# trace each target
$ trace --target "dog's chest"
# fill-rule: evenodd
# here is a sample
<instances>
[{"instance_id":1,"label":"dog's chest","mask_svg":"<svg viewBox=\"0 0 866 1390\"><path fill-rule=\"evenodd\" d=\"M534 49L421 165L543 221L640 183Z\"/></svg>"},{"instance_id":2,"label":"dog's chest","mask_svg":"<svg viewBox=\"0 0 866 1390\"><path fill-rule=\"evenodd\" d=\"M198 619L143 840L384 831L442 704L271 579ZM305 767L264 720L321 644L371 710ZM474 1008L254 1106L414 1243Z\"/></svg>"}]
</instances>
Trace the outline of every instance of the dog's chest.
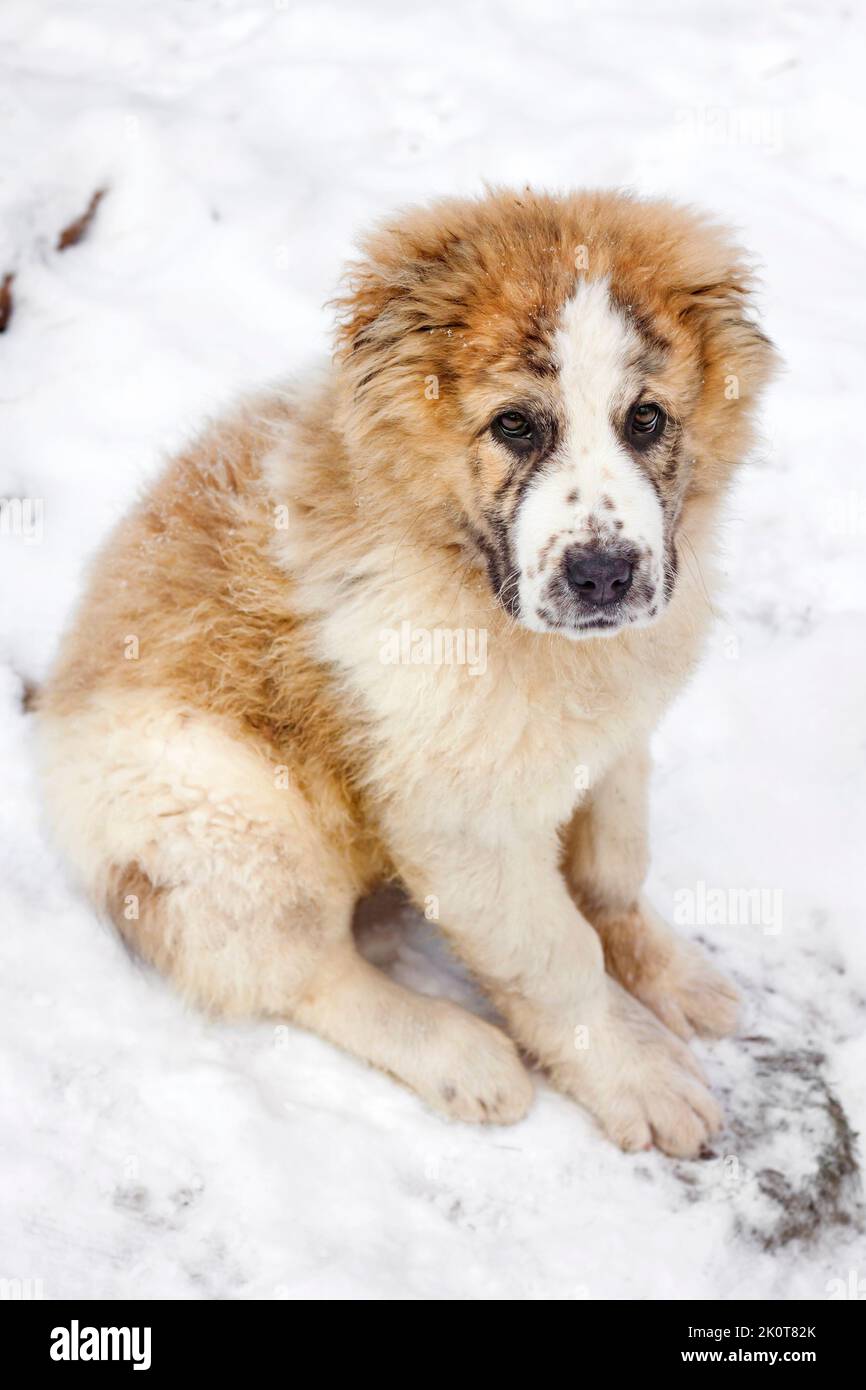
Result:
<instances>
[{"instance_id":1,"label":"dog's chest","mask_svg":"<svg viewBox=\"0 0 866 1390\"><path fill-rule=\"evenodd\" d=\"M655 675L650 643L635 654L628 644L605 644L593 654L583 645L561 639L482 628L464 611L461 622L449 627L405 618L405 605L384 616L381 598L367 600L360 594L329 616L322 633L325 654L340 666L372 733L369 765L378 790L407 807L407 814L498 832L501 825L549 830L566 820L617 757L653 726L672 692L670 680Z\"/></svg>"},{"instance_id":2,"label":"dog's chest","mask_svg":"<svg viewBox=\"0 0 866 1390\"><path fill-rule=\"evenodd\" d=\"M640 727L649 721L646 705L629 701L629 692L616 680L571 683L543 670L515 672L511 663L492 659L484 675L472 676L461 670L418 673L402 672L394 691L403 687L386 736L389 751L413 764L413 777L428 789L433 802L449 798L462 804L471 817L507 814L518 823L557 824L568 816L587 791L599 781L619 751L633 741Z\"/></svg>"}]
</instances>

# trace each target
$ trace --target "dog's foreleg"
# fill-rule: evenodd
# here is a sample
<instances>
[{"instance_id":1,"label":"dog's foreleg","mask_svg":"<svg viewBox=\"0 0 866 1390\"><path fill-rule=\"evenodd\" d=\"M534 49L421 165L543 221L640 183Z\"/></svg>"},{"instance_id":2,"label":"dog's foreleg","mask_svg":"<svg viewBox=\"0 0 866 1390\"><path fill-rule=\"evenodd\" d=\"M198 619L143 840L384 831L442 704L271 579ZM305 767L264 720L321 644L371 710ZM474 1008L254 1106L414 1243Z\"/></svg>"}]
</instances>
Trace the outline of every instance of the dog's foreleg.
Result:
<instances>
[{"instance_id":1,"label":"dog's foreleg","mask_svg":"<svg viewBox=\"0 0 866 1390\"><path fill-rule=\"evenodd\" d=\"M708 963L700 949L678 938L644 897L643 886L648 866L648 784L650 761L647 749L641 746L615 765L574 816L566 839L565 871L576 900L602 938L607 969L632 994L650 1008L670 1028L685 1039L697 1033L718 1037L735 1030L739 999L733 986Z\"/></svg>"},{"instance_id":2,"label":"dog's foreleg","mask_svg":"<svg viewBox=\"0 0 866 1390\"><path fill-rule=\"evenodd\" d=\"M721 1122L719 1110L704 1086L690 1051L605 973L601 941L570 897L560 871L555 840L523 836L507 844L493 846L468 830L449 841L438 840L421 868L408 859L409 833L402 836L408 853L400 869L417 900L436 905L437 914L460 954L483 984L522 1047L541 1062L558 1088L587 1106L614 1141L626 1149L642 1149L654 1141L671 1154L695 1155Z\"/></svg>"}]
</instances>

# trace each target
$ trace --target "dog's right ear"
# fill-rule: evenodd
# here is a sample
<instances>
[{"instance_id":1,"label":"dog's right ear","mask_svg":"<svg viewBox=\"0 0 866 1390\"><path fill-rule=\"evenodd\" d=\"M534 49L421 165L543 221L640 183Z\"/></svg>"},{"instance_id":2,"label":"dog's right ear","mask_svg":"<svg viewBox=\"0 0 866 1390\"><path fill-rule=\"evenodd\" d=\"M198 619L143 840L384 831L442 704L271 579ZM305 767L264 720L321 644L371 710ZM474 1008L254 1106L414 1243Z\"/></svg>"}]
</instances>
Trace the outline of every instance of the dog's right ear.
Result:
<instances>
[{"instance_id":1,"label":"dog's right ear","mask_svg":"<svg viewBox=\"0 0 866 1390\"><path fill-rule=\"evenodd\" d=\"M330 302L336 311L335 350L338 360L345 361L365 346L365 336L389 304L400 296L399 279L396 274L393 259L383 257L378 243L382 240L381 235L367 239L361 248L365 254L349 264L342 279L339 294Z\"/></svg>"},{"instance_id":2,"label":"dog's right ear","mask_svg":"<svg viewBox=\"0 0 866 1390\"><path fill-rule=\"evenodd\" d=\"M465 206L456 200L444 200L426 208L414 208L380 226L361 243L361 256L347 267L340 292L332 302L337 318L335 344L337 360L344 362L365 352L393 347L396 339L450 325L456 311L453 297L442 293L443 273L454 269L463 241ZM455 280L448 279L453 292Z\"/></svg>"}]
</instances>

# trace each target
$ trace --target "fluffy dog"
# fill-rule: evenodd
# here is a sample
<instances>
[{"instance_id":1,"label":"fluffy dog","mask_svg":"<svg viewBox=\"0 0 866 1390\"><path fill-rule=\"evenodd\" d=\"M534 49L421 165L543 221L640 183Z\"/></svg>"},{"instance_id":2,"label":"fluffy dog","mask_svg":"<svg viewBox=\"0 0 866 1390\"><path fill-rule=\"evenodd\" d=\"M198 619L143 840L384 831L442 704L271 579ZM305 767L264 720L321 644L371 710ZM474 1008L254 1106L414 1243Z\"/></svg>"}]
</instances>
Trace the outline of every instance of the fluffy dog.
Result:
<instances>
[{"instance_id":1,"label":"fluffy dog","mask_svg":"<svg viewBox=\"0 0 866 1390\"><path fill-rule=\"evenodd\" d=\"M261 1014L297 1022L389 1073L451 1118L502 1123L519 1120L532 1100L528 1059L593 1114L617 1145L696 1155L722 1121L684 1039L733 1029L737 995L693 947L678 940L645 900L648 735L695 662L711 612L714 523L733 472L750 445L750 417L774 364L773 348L749 315L749 268L723 229L687 209L603 192L560 197L503 192L414 211L377 230L346 278L333 365L314 380L248 402L175 461L104 546L40 707L44 788L57 840L95 903L110 914L126 940L199 1005L220 1015ZM350 923L360 895L396 879L443 929L496 1008L503 1027L399 986L357 953Z\"/></svg>"}]
</instances>

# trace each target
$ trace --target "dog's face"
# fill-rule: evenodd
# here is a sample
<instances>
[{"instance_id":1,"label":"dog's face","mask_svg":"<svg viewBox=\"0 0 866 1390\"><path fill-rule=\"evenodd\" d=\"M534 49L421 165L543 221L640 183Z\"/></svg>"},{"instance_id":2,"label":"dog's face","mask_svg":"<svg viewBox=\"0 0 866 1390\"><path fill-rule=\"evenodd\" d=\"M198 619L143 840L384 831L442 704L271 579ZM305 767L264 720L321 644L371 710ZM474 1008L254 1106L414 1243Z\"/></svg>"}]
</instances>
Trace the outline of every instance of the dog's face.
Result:
<instances>
[{"instance_id":1,"label":"dog's face","mask_svg":"<svg viewBox=\"0 0 866 1390\"><path fill-rule=\"evenodd\" d=\"M679 404L664 376L665 357L661 338L647 339L612 298L609 278L581 279L560 312L546 341L547 370L518 370L502 381L500 403L477 439L476 461L482 498L476 542L487 554L497 595L531 630L560 632L572 637L609 634L624 626L652 622L669 597L676 574L675 535L687 470L680 456Z\"/></svg>"},{"instance_id":2,"label":"dog's face","mask_svg":"<svg viewBox=\"0 0 866 1390\"><path fill-rule=\"evenodd\" d=\"M748 278L738 255L716 229L683 210L601 194L564 199L501 195L476 203L449 203L412 217L375 240L345 303L342 363L348 387L345 429L378 476L438 545L459 546L482 566L496 601L526 627L576 638L604 636L656 621L672 595L678 574L678 544L692 498L720 490L749 443L749 411L773 367L773 349L745 313Z\"/></svg>"}]
</instances>

